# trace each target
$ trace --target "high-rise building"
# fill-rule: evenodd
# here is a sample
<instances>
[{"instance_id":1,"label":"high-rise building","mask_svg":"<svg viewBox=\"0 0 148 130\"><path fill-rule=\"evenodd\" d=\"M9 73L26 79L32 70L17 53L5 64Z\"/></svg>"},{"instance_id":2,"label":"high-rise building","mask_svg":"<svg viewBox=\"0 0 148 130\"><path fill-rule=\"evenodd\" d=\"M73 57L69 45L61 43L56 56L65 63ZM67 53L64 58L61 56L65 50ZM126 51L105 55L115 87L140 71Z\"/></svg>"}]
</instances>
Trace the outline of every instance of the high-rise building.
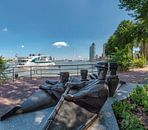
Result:
<instances>
[{"instance_id":1,"label":"high-rise building","mask_svg":"<svg viewBox=\"0 0 148 130\"><path fill-rule=\"evenodd\" d=\"M106 56L105 51L106 43L103 44L103 50L102 57L104 60Z\"/></svg>"},{"instance_id":2,"label":"high-rise building","mask_svg":"<svg viewBox=\"0 0 148 130\"><path fill-rule=\"evenodd\" d=\"M96 59L96 47L95 43L92 43L92 44L89 49L89 61L95 61Z\"/></svg>"}]
</instances>

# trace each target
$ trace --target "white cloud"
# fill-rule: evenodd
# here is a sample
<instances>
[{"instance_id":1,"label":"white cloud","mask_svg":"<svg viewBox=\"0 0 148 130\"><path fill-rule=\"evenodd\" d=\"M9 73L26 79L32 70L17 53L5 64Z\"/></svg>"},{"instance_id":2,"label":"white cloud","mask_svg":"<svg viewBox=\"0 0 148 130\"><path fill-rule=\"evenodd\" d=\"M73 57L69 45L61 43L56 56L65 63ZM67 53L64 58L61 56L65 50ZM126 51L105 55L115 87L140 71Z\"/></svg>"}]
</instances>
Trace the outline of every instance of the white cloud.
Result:
<instances>
[{"instance_id":1,"label":"white cloud","mask_svg":"<svg viewBox=\"0 0 148 130\"><path fill-rule=\"evenodd\" d=\"M21 48L24 48L26 46L22 45L21 44Z\"/></svg>"},{"instance_id":2,"label":"white cloud","mask_svg":"<svg viewBox=\"0 0 148 130\"><path fill-rule=\"evenodd\" d=\"M2 29L3 32L7 32L8 30L8 28L6 27Z\"/></svg>"},{"instance_id":3,"label":"white cloud","mask_svg":"<svg viewBox=\"0 0 148 130\"><path fill-rule=\"evenodd\" d=\"M58 48L64 47L68 47L69 45L65 42L56 42L52 44L54 46Z\"/></svg>"}]
</instances>

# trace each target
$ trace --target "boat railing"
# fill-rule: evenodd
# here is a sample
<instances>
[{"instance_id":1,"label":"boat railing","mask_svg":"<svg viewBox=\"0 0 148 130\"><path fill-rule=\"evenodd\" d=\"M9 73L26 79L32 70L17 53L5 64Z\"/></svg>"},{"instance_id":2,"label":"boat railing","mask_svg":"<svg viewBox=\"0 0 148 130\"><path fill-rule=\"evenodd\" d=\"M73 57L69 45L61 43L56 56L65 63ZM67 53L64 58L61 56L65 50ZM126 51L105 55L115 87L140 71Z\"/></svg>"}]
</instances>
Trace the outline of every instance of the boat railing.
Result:
<instances>
[{"instance_id":1,"label":"boat railing","mask_svg":"<svg viewBox=\"0 0 148 130\"><path fill-rule=\"evenodd\" d=\"M5 72L4 73L8 79L10 79L14 81L15 79L23 77L27 77L31 78L38 77L57 77L60 73L61 72L65 72L65 71L70 73L70 76L74 76L72 75L79 76L80 74L80 70L85 69L89 70L88 71L88 74L92 73L96 73L97 70L96 69L95 64L74 64L70 65L64 64L66 65L61 64L63 65L46 66L19 66L11 67L7 68Z\"/></svg>"}]
</instances>

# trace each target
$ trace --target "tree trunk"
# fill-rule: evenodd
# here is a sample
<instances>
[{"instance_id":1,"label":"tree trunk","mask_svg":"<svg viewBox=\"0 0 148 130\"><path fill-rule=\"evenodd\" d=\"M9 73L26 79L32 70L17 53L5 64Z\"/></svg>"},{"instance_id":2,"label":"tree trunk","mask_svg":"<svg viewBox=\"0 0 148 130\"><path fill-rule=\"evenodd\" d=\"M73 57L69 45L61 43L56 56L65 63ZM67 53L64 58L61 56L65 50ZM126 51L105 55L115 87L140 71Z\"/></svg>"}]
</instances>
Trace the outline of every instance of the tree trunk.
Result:
<instances>
[{"instance_id":1,"label":"tree trunk","mask_svg":"<svg viewBox=\"0 0 148 130\"><path fill-rule=\"evenodd\" d=\"M147 62L148 60L148 41L145 45L146 57Z\"/></svg>"},{"instance_id":2,"label":"tree trunk","mask_svg":"<svg viewBox=\"0 0 148 130\"><path fill-rule=\"evenodd\" d=\"M145 40L142 40L142 42L140 50L141 54L146 58L147 61L148 59L148 54L147 49L148 51L148 45Z\"/></svg>"},{"instance_id":3,"label":"tree trunk","mask_svg":"<svg viewBox=\"0 0 148 130\"><path fill-rule=\"evenodd\" d=\"M131 48L132 60L134 59L133 49L133 45L132 44Z\"/></svg>"}]
</instances>

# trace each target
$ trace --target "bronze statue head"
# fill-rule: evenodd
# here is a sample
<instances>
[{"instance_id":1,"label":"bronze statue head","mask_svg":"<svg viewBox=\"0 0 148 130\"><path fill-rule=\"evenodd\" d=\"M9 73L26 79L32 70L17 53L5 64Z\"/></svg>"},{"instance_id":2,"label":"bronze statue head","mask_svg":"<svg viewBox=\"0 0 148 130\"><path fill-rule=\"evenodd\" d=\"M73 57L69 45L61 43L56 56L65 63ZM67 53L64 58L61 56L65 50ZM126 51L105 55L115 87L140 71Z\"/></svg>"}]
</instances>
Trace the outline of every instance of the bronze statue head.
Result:
<instances>
[{"instance_id":1,"label":"bronze statue head","mask_svg":"<svg viewBox=\"0 0 148 130\"><path fill-rule=\"evenodd\" d=\"M116 75L116 73L118 66L116 62L111 62L110 61L109 66L110 75Z\"/></svg>"},{"instance_id":2,"label":"bronze statue head","mask_svg":"<svg viewBox=\"0 0 148 130\"><path fill-rule=\"evenodd\" d=\"M81 78L81 80L87 80L88 70L82 69L84 70L80 70Z\"/></svg>"},{"instance_id":3,"label":"bronze statue head","mask_svg":"<svg viewBox=\"0 0 148 130\"><path fill-rule=\"evenodd\" d=\"M60 81L61 83L65 83L68 82L69 78L69 72L60 72Z\"/></svg>"},{"instance_id":4,"label":"bronze statue head","mask_svg":"<svg viewBox=\"0 0 148 130\"><path fill-rule=\"evenodd\" d=\"M106 78L108 67L108 63L103 61L98 62L95 66L97 67L98 75L98 79L101 80L105 80Z\"/></svg>"}]
</instances>

